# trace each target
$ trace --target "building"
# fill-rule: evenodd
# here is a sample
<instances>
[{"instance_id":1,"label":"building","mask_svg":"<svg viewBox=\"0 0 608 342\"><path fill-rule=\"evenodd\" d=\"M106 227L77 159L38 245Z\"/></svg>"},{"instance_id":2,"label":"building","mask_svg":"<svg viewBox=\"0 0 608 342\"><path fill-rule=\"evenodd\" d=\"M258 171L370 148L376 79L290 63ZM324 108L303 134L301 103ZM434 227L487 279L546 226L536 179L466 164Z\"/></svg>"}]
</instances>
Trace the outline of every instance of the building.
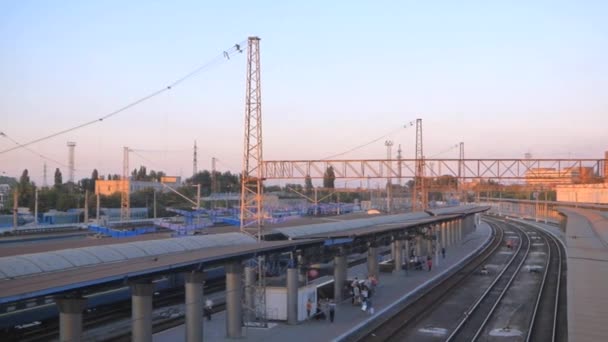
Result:
<instances>
[{"instance_id":1,"label":"building","mask_svg":"<svg viewBox=\"0 0 608 342\"><path fill-rule=\"evenodd\" d=\"M10 196L10 191L11 189L9 184L0 184L0 209L4 209L7 203L8 203L8 199Z\"/></svg>"},{"instance_id":2,"label":"building","mask_svg":"<svg viewBox=\"0 0 608 342\"><path fill-rule=\"evenodd\" d=\"M592 167L571 167L559 170L555 168L532 168L525 173L526 184L537 186L554 187L558 185L566 185L590 182L594 177L594 171Z\"/></svg>"},{"instance_id":3,"label":"building","mask_svg":"<svg viewBox=\"0 0 608 342\"><path fill-rule=\"evenodd\" d=\"M147 189L152 189L156 191L170 191L162 184L165 184L173 188L181 186L181 177L162 177L160 182L143 181L121 180L96 180L95 187L95 193L102 195L111 195L117 192L122 192L124 186L128 186L130 194Z\"/></svg>"}]
</instances>

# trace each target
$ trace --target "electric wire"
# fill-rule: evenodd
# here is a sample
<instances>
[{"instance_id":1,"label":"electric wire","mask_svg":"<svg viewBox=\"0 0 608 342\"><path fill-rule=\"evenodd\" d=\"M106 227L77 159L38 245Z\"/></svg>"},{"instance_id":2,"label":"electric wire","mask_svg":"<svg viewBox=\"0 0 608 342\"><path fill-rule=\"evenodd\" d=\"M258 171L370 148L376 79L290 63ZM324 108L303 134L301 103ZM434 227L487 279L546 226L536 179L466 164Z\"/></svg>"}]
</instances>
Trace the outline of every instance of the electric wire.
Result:
<instances>
[{"instance_id":1,"label":"electric wire","mask_svg":"<svg viewBox=\"0 0 608 342\"><path fill-rule=\"evenodd\" d=\"M456 145L453 145L448 148L433 155L426 159L432 159L440 155L448 152L454 150L454 149L459 147L459 144L454 144Z\"/></svg>"},{"instance_id":2,"label":"electric wire","mask_svg":"<svg viewBox=\"0 0 608 342\"><path fill-rule=\"evenodd\" d=\"M21 144L17 141L3 132L0 132L0 136L7 138L9 140L19 147L21 147L33 154L34 154L43 159L46 160L50 161L58 165L65 167L69 169L69 166L52 158L46 156L32 149ZM74 169L75 172L78 169Z\"/></svg>"},{"instance_id":3,"label":"electric wire","mask_svg":"<svg viewBox=\"0 0 608 342\"><path fill-rule=\"evenodd\" d=\"M410 121L410 122L402 126L397 129L392 131L362 145L359 145L344 152L336 154L323 158L320 159L322 160L328 160L347 154L375 143L384 138L392 135L398 132L402 129L413 126L415 123L415 121Z\"/></svg>"},{"instance_id":4,"label":"electric wire","mask_svg":"<svg viewBox=\"0 0 608 342\"><path fill-rule=\"evenodd\" d=\"M230 60L230 56L238 53L242 53L242 47L247 41L243 41L234 45L229 49L214 57L211 61L204 64L181 77L162 88L140 98L132 102L97 119L93 120L38 138L8 149L0 151L0 154L6 153L21 148L23 148L32 144L50 139L66 133L80 129L105 120L123 112L144 102L161 94L170 90L176 86L191 78L201 72L210 68L215 65L227 60Z\"/></svg>"}]
</instances>

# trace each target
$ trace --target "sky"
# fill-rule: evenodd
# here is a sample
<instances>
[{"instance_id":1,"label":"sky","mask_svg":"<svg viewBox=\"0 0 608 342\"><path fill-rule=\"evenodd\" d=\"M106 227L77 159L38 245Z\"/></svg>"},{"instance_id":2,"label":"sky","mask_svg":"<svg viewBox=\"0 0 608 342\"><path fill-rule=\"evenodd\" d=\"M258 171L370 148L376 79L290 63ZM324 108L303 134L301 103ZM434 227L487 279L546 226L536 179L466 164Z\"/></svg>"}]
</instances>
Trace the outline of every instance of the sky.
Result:
<instances>
[{"instance_id":1,"label":"sky","mask_svg":"<svg viewBox=\"0 0 608 342\"><path fill-rule=\"evenodd\" d=\"M404 158L415 158L415 130L408 123L422 118L425 156L458 158L457 144L464 141L466 158L523 158L525 152L537 158L602 158L608 147L608 33L608 1L313 1L300 2L256 1L4 1L0 2L0 133L0 174L17 177L27 168L33 181L41 185L46 161L49 183L56 167L68 178L68 141L75 141L75 179L89 177L95 168L103 175L122 173L123 146L134 149L130 156L130 169L141 166L179 176L191 177L193 142L198 141L198 169L211 169L211 157L219 158L218 171L241 171L244 129L246 54L233 55L229 60L216 58L226 50L250 36L260 36L264 160L319 159L338 154L380 138L377 142L343 155L339 159L385 158L384 140L394 140L393 156L401 143ZM210 61L219 61L172 89L98 123L17 150L2 152L15 146L100 118L169 84Z\"/></svg>"}]
</instances>

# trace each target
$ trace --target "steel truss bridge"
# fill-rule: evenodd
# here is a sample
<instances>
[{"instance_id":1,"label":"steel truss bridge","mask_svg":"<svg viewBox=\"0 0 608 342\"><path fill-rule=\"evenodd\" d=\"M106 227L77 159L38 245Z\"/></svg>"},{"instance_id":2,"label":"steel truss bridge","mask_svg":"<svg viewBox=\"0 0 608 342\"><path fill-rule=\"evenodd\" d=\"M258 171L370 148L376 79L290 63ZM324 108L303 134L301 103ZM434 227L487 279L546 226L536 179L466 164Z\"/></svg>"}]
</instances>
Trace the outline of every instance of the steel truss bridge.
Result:
<instances>
[{"instance_id":1,"label":"steel truss bridge","mask_svg":"<svg viewBox=\"0 0 608 342\"><path fill-rule=\"evenodd\" d=\"M570 179L588 174L589 170L593 170L591 177L606 177L608 159L424 159L425 177L450 176L464 180L469 179L511 180L552 179ZM348 179L383 178L415 178L416 159L381 159L359 160L285 160L263 161L263 174L265 180L282 179L302 179L308 176L312 179L322 179L327 168L332 167L337 178Z\"/></svg>"}]
</instances>

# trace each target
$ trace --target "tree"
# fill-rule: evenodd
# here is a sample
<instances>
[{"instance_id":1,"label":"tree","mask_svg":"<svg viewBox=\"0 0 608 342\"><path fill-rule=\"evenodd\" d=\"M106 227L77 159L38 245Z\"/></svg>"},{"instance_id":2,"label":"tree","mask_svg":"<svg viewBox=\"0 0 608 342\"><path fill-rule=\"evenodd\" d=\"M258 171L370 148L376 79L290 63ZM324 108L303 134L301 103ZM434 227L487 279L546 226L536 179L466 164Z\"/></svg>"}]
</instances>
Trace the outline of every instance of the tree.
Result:
<instances>
[{"instance_id":1,"label":"tree","mask_svg":"<svg viewBox=\"0 0 608 342\"><path fill-rule=\"evenodd\" d=\"M30 181L29 173L27 169L24 169L20 178L18 185L18 200L20 206L29 207L32 203L32 197L33 187Z\"/></svg>"},{"instance_id":2,"label":"tree","mask_svg":"<svg viewBox=\"0 0 608 342\"><path fill-rule=\"evenodd\" d=\"M62 185L63 184L62 179L62 174L58 167L56 168L54 176L54 183L55 187L58 187Z\"/></svg>"},{"instance_id":3,"label":"tree","mask_svg":"<svg viewBox=\"0 0 608 342\"><path fill-rule=\"evenodd\" d=\"M313 187L312 180L310 176L311 175L306 175L305 180L305 192L307 196L311 196L313 191Z\"/></svg>"},{"instance_id":4,"label":"tree","mask_svg":"<svg viewBox=\"0 0 608 342\"><path fill-rule=\"evenodd\" d=\"M326 170L323 177L323 184L324 188L334 188L335 176L334 170L332 166L329 166Z\"/></svg>"}]
</instances>

